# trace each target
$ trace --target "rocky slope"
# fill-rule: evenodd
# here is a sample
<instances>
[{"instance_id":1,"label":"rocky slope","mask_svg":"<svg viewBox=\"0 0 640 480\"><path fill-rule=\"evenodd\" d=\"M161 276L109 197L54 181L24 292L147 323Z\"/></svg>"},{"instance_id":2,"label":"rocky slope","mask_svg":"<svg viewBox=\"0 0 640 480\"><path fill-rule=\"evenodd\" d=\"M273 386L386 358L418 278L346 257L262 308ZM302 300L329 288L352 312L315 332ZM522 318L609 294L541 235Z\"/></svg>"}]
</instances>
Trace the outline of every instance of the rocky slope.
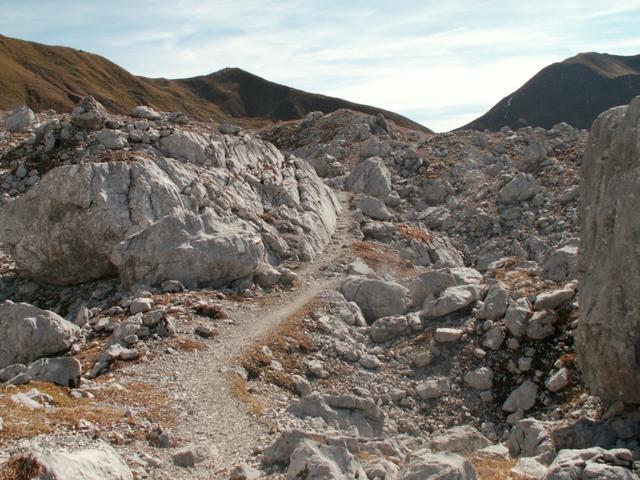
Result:
<instances>
[{"instance_id":1,"label":"rocky slope","mask_svg":"<svg viewBox=\"0 0 640 480\"><path fill-rule=\"evenodd\" d=\"M206 121L212 118L217 121L233 118L248 125L269 123L280 120L300 119L310 112L318 110L328 113L341 108L348 108L370 114L381 113L402 125L420 130L429 131L425 127L400 115L370 106L357 104L341 99L306 92L274 83L237 68L229 68L204 76L176 80L147 78L134 75L103 57L71 48L50 46L16 39L0 35L0 109L11 109L24 104L38 111L48 109L69 112L83 96L92 95L114 113L129 114L135 106L143 104L163 111L182 111L199 120Z\"/></svg>"},{"instance_id":2,"label":"rocky slope","mask_svg":"<svg viewBox=\"0 0 640 480\"><path fill-rule=\"evenodd\" d=\"M633 288L622 281L616 290L600 288L614 273L607 253L577 261L578 244L594 249L611 244L611 229L595 228L614 204L624 225L621 241L636 228L621 198L633 199L637 185L622 173L636 162L637 104L603 115L587 144L587 133L566 125L485 133L469 130L438 135L407 129L383 117L350 110L318 113L253 132L226 124L215 128L179 116L136 108L136 118L111 114L87 98L71 115L34 114L25 108L8 115L0 138L2 203L1 218L0 320L15 326L1 345L1 447L4 475L49 470L55 478L69 478L70 468L82 469L89 478L104 478L109 468L113 478L321 478L350 479L637 478L640 465L640 416L636 399L601 382L620 382L610 371L618 367L631 392L639 390L633 371L634 309L618 305L617 291L633 296ZM630 180L601 200L602 188L580 190L580 185L620 185L617 175ZM585 288L599 296L598 308L580 309ZM600 170L605 152L615 152L619 168ZM38 339L28 351L9 348L27 335ZM615 332L603 326L602 318L622 311ZM636 263L632 255L618 259L631 273ZM612 345L629 358L606 355ZM595 335L604 344L589 347Z\"/></svg>"},{"instance_id":3,"label":"rocky slope","mask_svg":"<svg viewBox=\"0 0 640 480\"><path fill-rule=\"evenodd\" d=\"M591 128L591 124L600 113L612 107L627 104L634 97L640 94L640 54L632 57L593 53L583 53L547 67L542 70L516 91L505 97L485 114L461 128L496 131L505 126L516 128L527 126L550 128L557 123L565 122L578 128Z\"/></svg>"}]
</instances>

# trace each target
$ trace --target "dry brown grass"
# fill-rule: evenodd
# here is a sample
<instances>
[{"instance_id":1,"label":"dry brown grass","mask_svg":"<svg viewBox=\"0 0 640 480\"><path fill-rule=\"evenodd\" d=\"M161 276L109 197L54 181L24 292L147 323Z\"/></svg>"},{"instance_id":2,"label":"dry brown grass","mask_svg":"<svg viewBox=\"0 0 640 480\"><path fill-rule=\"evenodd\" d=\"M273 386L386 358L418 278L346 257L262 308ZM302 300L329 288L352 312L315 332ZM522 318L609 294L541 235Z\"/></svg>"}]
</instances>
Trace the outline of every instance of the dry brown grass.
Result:
<instances>
[{"instance_id":1,"label":"dry brown grass","mask_svg":"<svg viewBox=\"0 0 640 480\"><path fill-rule=\"evenodd\" d=\"M277 327L252 345L239 359L239 362L252 378L262 376L266 381L293 392L295 391L291 375L301 373L304 356L317 348L307 332L308 327L305 325L304 318L310 314L317 305L317 300L308 303L292 314ZM273 352L273 357L283 365L285 371L278 371L268 368L272 359L262 351L262 346L267 346Z\"/></svg>"},{"instance_id":2,"label":"dry brown grass","mask_svg":"<svg viewBox=\"0 0 640 480\"><path fill-rule=\"evenodd\" d=\"M476 471L479 480L505 480L509 478L517 480L517 477L510 477L510 471L516 464L518 460L512 459L503 459L481 456L475 456L470 459Z\"/></svg>"},{"instance_id":3,"label":"dry brown grass","mask_svg":"<svg viewBox=\"0 0 640 480\"><path fill-rule=\"evenodd\" d=\"M188 338L174 338L169 342L169 346L176 349L189 352L197 351L201 351L207 348L207 343L201 340L192 339Z\"/></svg>"},{"instance_id":4,"label":"dry brown grass","mask_svg":"<svg viewBox=\"0 0 640 480\"><path fill-rule=\"evenodd\" d=\"M195 313L201 316L209 318L215 320L228 318L226 313L220 305L214 304L206 304L204 305L199 305L194 309Z\"/></svg>"},{"instance_id":5,"label":"dry brown grass","mask_svg":"<svg viewBox=\"0 0 640 480\"><path fill-rule=\"evenodd\" d=\"M416 227L406 224L396 224L396 232L405 238L410 239L416 240L425 243L429 243L433 239L433 235L429 232L421 228Z\"/></svg>"},{"instance_id":6,"label":"dry brown grass","mask_svg":"<svg viewBox=\"0 0 640 480\"><path fill-rule=\"evenodd\" d=\"M401 277L406 277L415 274L415 269L413 265L410 261L403 259L394 251L387 246L379 245L366 241L357 241L352 244L352 248L355 254L363 260L370 268L379 273L383 270L391 270Z\"/></svg>"},{"instance_id":7,"label":"dry brown grass","mask_svg":"<svg viewBox=\"0 0 640 480\"><path fill-rule=\"evenodd\" d=\"M513 292L518 292L520 296L536 294L542 288L542 284L536 276L534 271L529 269L513 268L516 265L521 262L522 259L514 258L507 261L495 271L494 278L502 282Z\"/></svg>"},{"instance_id":8,"label":"dry brown grass","mask_svg":"<svg viewBox=\"0 0 640 480\"><path fill-rule=\"evenodd\" d=\"M6 396L0 397L0 408L4 422L4 426L0 439L0 446L11 441L64 430L73 430L77 428L80 420L87 420L100 427L107 428L123 423L129 423L133 420L126 417L125 411L133 407L139 411L141 416L155 422L169 424L173 423L173 416L167 406L168 402L166 395L154 386L139 382L133 382L125 385L125 390L106 387L93 391L94 399L83 398L77 399L70 396L69 389L43 382L33 381L28 384L3 392ZM49 395L53 398L53 408L49 409L30 410L11 401L8 394L20 392L24 393L36 387L41 393Z\"/></svg>"},{"instance_id":9,"label":"dry brown grass","mask_svg":"<svg viewBox=\"0 0 640 480\"><path fill-rule=\"evenodd\" d=\"M0 471L0 480L29 480L38 477L42 474L40 465L28 454L20 454L13 457L4 465Z\"/></svg>"},{"instance_id":10,"label":"dry brown grass","mask_svg":"<svg viewBox=\"0 0 640 480\"><path fill-rule=\"evenodd\" d=\"M247 382L237 374L231 373L228 378L230 385L231 394L249 407L249 411L255 415L259 416L263 414L266 408L265 404L258 399L249 392Z\"/></svg>"}]
</instances>

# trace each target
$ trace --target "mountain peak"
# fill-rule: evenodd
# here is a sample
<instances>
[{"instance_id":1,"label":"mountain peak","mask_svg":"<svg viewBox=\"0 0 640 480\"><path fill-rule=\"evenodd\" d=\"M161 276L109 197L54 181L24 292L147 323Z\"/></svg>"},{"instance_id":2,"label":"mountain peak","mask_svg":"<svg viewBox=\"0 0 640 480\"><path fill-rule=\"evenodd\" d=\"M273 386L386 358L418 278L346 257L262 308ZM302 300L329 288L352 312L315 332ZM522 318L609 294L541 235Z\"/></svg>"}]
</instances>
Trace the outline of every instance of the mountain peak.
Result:
<instances>
[{"instance_id":1,"label":"mountain peak","mask_svg":"<svg viewBox=\"0 0 640 480\"><path fill-rule=\"evenodd\" d=\"M600 113L614 106L626 104L634 97L640 94L640 55L624 56L593 52L584 52L544 68L516 91L505 97L484 115L464 126L462 129L497 130L504 126L515 128L526 126L537 126L549 128L558 123L565 122L579 128L590 128L593 121Z\"/></svg>"}]
</instances>

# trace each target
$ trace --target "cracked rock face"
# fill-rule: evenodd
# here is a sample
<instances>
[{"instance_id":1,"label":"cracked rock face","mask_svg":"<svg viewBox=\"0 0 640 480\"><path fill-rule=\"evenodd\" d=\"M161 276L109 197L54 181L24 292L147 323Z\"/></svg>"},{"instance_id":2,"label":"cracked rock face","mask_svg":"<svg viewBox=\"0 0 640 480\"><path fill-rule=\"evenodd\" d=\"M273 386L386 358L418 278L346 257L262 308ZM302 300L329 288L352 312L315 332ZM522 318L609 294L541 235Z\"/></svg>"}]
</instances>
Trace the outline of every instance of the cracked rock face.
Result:
<instances>
[{"instance_id":1,"label":"cracked rock face","mask_svg":"<svg viewBox=\"0 0 640 480\"><path fill-rule=\"evenodd\" d=\"M319 253L335 229L339 205L334 195L306 162L293 158L286 159L274 146L248 135L240 137L177 130L157 142L160 149L175 158L164 157L157 149L149 149L127 161L90 162L54 168L26 193L7 204L0 214L0 238L24 276L59 285L74 284L120 274L125 283L152 282L179 279L186 285L220 285L258 273L259 265L268 262L276 265L289 256L308 261ZM216 251L203 257L204 251L212 248ZM170 143L172 137L185 140ZM198 254L207 261L195 261Z\"/></svg>"},{"instance_id":2,"label":"cracked rock face","mask_svg":"<svg viewBox=\"0 0 640 480\"><path fill-rule=\"evenodd\" d=\"M636 97L628 107L617 107L602 114L595 121L587 147L583 171L582 235L578 270L580 286L581 315L576 342L578 357L586 383L592 392L606 399L638 404L640 400L640 266L638 260L638 246L640 242L640 219L637 212L640 195L640 98Z\"/></svg>"}]
</instances>

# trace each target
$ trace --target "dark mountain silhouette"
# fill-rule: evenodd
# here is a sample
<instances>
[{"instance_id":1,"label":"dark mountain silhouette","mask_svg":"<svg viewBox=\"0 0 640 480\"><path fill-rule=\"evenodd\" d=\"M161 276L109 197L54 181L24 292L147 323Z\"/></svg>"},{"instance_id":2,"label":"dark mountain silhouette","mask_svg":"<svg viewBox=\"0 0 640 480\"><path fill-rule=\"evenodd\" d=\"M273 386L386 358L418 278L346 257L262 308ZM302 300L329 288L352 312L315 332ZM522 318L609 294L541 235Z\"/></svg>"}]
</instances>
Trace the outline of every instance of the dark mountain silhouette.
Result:
<instances>
[{"instance_id":1,"label":"dark mountain silhouette","mask_svg":"<svg viewBox=\"0 0 640 480\"><path fill-rule=\"evenodd\" d=\"M341 99L306 92L274 83L237 68L227 68L209 75L186 79L172 80L161 78L155 79L136 76L103 57L71 48L45 45L7 37L0 35L0 109L9 109L25 104L37 111L48 109L70 112L81 97L92 94L110 110L116 113L128 113L137 105L148 105L160 111L184 111L194 118L202 120L212 119L219 121L233 119L239 123L261 124L273 121L299 119L315 109L328 113L342 108L346 108L370 114L380 113L404 127L428 131L425 127L398 114L370 106L357 104Z\"/></svg>"},{"instance_id":2,"label":"dark mountain silhouette","mask_svg":"<svg viewBox=\"0 0 640 480\"><path fill-rule=\"evenodd\" d=\"M549 128L562 121L579 128L590 128L593 121L601 112L615 106L628 104L631 99L640 94L640 55L632 56L619 56L600 53L583 53L566 60L546 67L533 77L518 90L504 98L484 115L466 125L461 129L497 130L504 126L515 128L526 126L538 126Z\"/></svg>"}]
</instances>

